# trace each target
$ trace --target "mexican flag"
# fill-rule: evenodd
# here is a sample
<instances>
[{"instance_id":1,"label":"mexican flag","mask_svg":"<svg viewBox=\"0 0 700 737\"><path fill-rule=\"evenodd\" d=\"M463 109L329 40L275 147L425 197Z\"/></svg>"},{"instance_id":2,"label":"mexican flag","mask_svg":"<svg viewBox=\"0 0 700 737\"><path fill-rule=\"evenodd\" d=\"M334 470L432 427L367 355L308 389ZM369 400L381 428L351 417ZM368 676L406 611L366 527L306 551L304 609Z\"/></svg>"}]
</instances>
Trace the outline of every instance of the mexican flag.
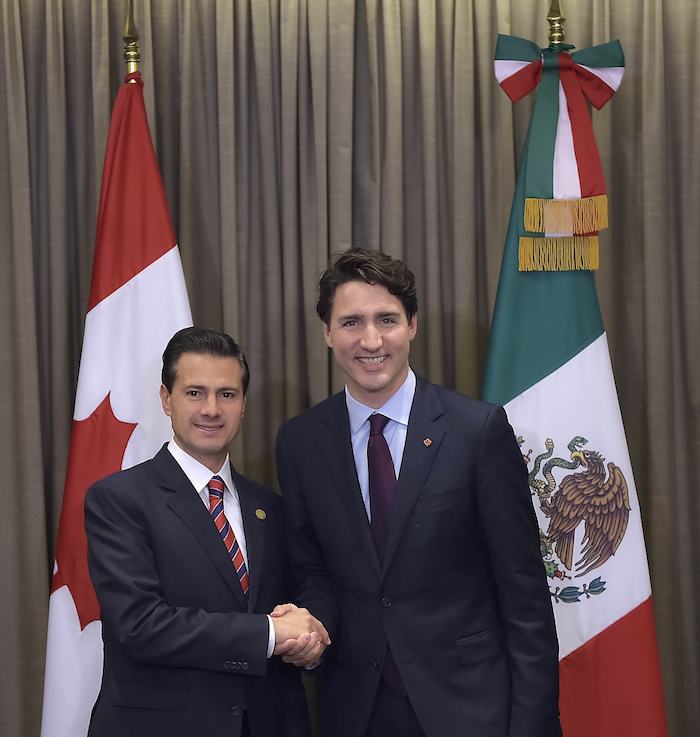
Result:
<instances>
[{"instance_id":1,"label":"mexican flag","mask_svg":"<svg viewBox=\"0 0 700 737\"><path fill-rule=\"evenodd\" d=\"M532 500L538 517L543 564L548 578L559 638L562 724L565 737L663 737L667 734L650 584L639 506L625 435L591 264L576 249L588 245L606 223L608 202L582 206L579 200L605 197L597 150L587 123L581 119L580 103L594 88L596 104L610 98L622 76L623 54L616 42L569 55L567 47L542 49L523 39L500 36L496 54L497 79L512 99L518 99L539 84L538 97L520 167L509 221L491 334L483 398L505 406L528 468ZM523 242L549 254L523 265ZM589 220L577 231L577 212Z\"/></svg>"},{"instance_id":2,"label":"mexican flag","mask_svg":"<svg viewBox=\"0 0 700 737\"><path fill-rule=\"evenodd\" d=\"M129 73L118 94L111 119L104 164L90 296L86 319L50 601L41 737L85 737L102 678L102 645L99 607L88 572L83 503L86 490L97 479L152 457L171 436L171 425L163 413L159 398L161 355L169 339L178 330L192 324L183 272L146 116L140 73Z\"/></svg>"}]
</instances>

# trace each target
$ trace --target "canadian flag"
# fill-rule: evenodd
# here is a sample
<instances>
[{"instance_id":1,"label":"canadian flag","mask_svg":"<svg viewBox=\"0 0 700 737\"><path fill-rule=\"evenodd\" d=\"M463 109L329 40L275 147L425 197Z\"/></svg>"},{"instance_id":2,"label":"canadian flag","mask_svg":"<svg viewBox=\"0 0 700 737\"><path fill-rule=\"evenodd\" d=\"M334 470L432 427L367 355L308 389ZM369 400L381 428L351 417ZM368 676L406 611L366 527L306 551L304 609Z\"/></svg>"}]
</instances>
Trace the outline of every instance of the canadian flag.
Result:
<instances>
[{"instance_id":1,"label":"canadian flag","mask_svg":"<svg viewBox=\"0 0 700 737\"><path fill-rule=\"evenodd\" d=\"M87 734L91 711L99 690L102 673L102 644L99 606L88 574L83 505L85 491L97 479L150 458L171 435L170 423L161 410L159 396L161 357L168 340L178 330L192 324L184 276L146 116L140 72L128 74L118 93L111 120L103 170L92 279L85 328L50 601L41 737L82 737Z\"/></svg>"}]
</instances>

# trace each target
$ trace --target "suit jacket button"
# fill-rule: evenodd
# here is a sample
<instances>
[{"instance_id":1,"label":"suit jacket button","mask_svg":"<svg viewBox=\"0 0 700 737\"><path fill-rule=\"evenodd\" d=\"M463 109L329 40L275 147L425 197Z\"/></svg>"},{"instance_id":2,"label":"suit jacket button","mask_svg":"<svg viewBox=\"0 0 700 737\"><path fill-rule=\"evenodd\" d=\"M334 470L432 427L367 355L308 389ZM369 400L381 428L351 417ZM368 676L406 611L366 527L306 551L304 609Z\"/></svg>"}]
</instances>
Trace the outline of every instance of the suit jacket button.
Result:
<instances>
[{"instance_id":1,"label":"suit jacket button","mask_svg":"<svg viewBox=\"0 0 700 737\"><path fill-rule=\"evenodd\" d=\"M223 666L225 670L229 670L230 668L230 661L225 661Z\"/></svg>"},{"instance_id":2,"label":"suit jacket button","mask_svg":"<svg viewBox=\"0 0 700 737\"><path fill-rule=\"evenodd\" d=\"M244 661L243 661L241 665L241 667L243 671L247 671L249 666L248 662Z\"/></svg>"},{"instance_id":3,"label":"suit jacket button","mask_svg":"<svg viewBox=\"0 0 700 737\"><path fill-rule=\"evenodd\" d=\"M375 659L372 663L372 668L375 670L379 670L380 664L379 660Z\"/></svg>"},{"instance_id":4,"label":"suit jacket button","mask_svg":"<svg viewBox=\"0 0 700 737\"><path fill-rule=\"evenodd\" d=\"M237 717L241 716L241 710L239 706L235 705L231 707L231 712L232 716Z\"/></svg>"},{"instance_id":5,"label":"suit jacket button","mask_svg":"<svg viewBox=\"0 0 700 737\"><path fill-rule=\"evenodd\" d=\"M388 596L384 596L381 600L382 605L386 608L388 608L392 606L392 602L390 597Z\"/></svg>"}]
</instances>

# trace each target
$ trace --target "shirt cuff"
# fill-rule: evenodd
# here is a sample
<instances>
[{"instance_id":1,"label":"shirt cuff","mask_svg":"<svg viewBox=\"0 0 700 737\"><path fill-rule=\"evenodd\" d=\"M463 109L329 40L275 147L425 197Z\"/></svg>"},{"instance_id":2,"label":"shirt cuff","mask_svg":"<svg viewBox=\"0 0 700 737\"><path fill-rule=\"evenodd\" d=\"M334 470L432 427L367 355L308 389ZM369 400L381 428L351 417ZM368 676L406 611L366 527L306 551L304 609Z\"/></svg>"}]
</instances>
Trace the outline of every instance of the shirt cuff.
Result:
<instances>
[{"instance_id":1,"label":"shirt cuff","mask_svg":"<svg viewBox=\"0 0 700 737\"><path fill-rule=\"evenodd\" d=\"M267 615L269 629L268 632L268 639L267 654L266 656L268 659L272 657L274 651L275 643L275 632L272 617L269 615Z\"/></svg>"}]
</instances>

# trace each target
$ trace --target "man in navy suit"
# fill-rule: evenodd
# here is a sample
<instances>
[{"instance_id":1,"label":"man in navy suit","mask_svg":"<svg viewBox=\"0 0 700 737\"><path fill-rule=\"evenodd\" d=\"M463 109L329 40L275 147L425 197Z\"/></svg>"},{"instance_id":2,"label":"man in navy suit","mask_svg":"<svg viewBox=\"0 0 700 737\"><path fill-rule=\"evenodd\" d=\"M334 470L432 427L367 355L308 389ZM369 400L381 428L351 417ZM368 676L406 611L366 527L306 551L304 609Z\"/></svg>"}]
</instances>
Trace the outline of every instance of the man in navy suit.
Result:
<instances>
[{"instance_id":1,"label":"man in navy suit","mask_svg":"<svg viewBox=\"0 0 700 737\"><path fill-rule=\"evenodd\" d=\"M321 652L327 641L327 632L308 612L287 604L284 615L273 620L267 613L289 597L288 568L280 498L272 492L237 473L228 460L228 447L237 434L244 416L249 374L244 353L230 336L210 330L186 327L173 337L164 351L161 394L163 410L172 420L173 439L151 460L98 481L86 494L85 509L89 569L101 608L104 663L102 685L89 725L89 737L151 737L155 735L223 735L261 737L308 737L308 720L304 693L297 669L281 661L277 654L291 641L299 652Z\"/></svg>"},{"instance_id":2,"label":"man in navy suit","mask_svg":"<svg viewBox=\"0 0 700 737\"><path fill-rule=\"evenodd\" d=\"M352 249L340 255L321 278L317 311L323 322L325 339L346 378L346 389L281 426L277 444L278 469L286 515L288 544L300 602L327 627L333 642L319 662L322 737L559 737L558 694L558 650L550 598L539 548L539 535L526 478L526 468L504 410L432 384L415 375L409 365L409 350L417 330L417 302L413 275L404 264L374 250ZM287 649L285 660L314 667L320 655L302 644Z\"/></svg>"}]
</instances>

